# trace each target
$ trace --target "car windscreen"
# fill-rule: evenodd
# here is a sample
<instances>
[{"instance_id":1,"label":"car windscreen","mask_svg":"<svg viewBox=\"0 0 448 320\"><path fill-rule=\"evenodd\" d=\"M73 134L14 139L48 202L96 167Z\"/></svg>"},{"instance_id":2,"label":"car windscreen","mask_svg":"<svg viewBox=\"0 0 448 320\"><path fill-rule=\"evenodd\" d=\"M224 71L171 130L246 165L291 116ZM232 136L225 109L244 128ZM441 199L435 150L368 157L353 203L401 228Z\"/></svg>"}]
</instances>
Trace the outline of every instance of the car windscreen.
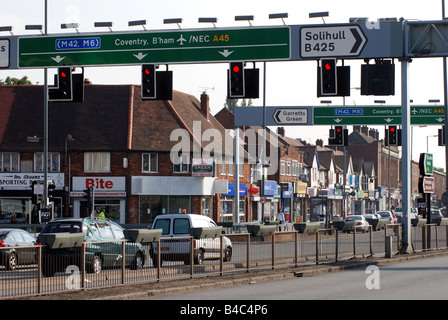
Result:
<instances>
[{"instance_id":1,"label":"car windscreen","mask_svg":"<svg viewBox=\"0 0 448 320\"><path fill-rule=\"evenodd\" d=\"M41 233L61 233L65 232L72 233L81 233L82 231L82 222L54 222L47 224L43 229Z\"/></svg>"},{"instance_id":2,"label":"car windscreen","mask_svg":"<svg viewBox=\"0 0 448 320\"><path fill-rule=\"evenodd\" d=\"M155 223L153 228L156 229L162 229L162 235L166 235L169 234L170 224L170 219L157 219Z\"/></svg>"}]
</instances>

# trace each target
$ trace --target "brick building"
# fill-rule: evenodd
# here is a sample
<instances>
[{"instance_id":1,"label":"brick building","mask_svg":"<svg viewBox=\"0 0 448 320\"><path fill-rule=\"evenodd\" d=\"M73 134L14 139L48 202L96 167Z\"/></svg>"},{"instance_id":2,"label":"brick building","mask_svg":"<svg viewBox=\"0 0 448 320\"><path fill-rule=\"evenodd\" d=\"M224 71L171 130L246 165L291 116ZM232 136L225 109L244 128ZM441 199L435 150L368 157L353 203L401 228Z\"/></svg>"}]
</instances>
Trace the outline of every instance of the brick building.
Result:
<instances>
[{"instance_id":1,"label":"brick building","mask_svg":"<svg viewBox=\"0 0 448 320\"><path fill-rule=\"evenodd\" d=\"M233 218L232 206L228 207L233 194L229 187L233 182L233 139L210 113L208 96L203 94L200 101L193 96L174 91L172 101L142 101L139 85L94 85L86 84L84 103L49 103L48 136L48 179L56 185L54 207L54 217L65 216L83 217L90 214L83 190L90 186L94 186L94 209L105 208L108 217L120 223L151 223L156 214L186 212L210 215L216 221ZM30 186L33 180L43 182L43 117L44 111L43 102L44 88L37 86L0 86L0 200L1 220L6 223L12 212L24 222L31 221L33 195ZM245 160L240 181L247 189L250 181L250 167ZM248 198L242 195L242 219L248 220Z\"/></svg>"}]
</instances>

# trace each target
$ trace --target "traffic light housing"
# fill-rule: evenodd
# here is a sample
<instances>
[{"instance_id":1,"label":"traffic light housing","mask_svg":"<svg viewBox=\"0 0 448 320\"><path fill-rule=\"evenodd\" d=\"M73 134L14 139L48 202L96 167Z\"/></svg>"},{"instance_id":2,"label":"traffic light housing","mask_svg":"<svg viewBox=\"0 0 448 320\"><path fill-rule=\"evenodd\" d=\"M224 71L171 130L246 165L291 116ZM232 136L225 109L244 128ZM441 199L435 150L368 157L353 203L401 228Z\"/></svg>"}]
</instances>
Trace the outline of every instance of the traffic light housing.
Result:
<instances>
[{"instance_id":1,"label":"traffic light housing","mask_svg":"<svg viewBox=\"0 0 448 320\"><path fill-rule=\"evenodd\" d=\"M142 76L141 93L142 99L156 99L156 87L157 89L156 81L156 65L154 64L143 64L142 67Z\"/></svg>"},{"instance_id":2,"label":"traffic light housing","mask_svg":"<svg viewBox=\"0 0 448 320\"><path fill-rule=\"evenodd\" d=\"M438 145L440 146L444 146L446 145L445 136L445 124L444 126L443 124L442 129L438 129Z\"/></svg>"},{"instance_id":3,"label":"traffic light housing","mask_svg":"<svg viewBox=\"0 0 448 320\"><path fill-rule=\"evenodd\" d=\"M337 95L337 74L336 59L321 59L320 73L321 95L325 96L326 95Z\"/></svg>"},{"instance_id":4,"label":"traffic light housing","mask_svg":"<svg viewBox=\"0 0 448 320\"><path fill-rule=\"evenodd\" d=\"M47 188L48 196L50 202L55 202L55 188L56 188L55 184L48 184Z\"/></svg>"},{"instance_id":5,"label":"traffic light housing","mask_svg":"<svg viewBox=\"0 0 448 320\"><path fill-rule=\"evenodd\" d=\"M385 133L386 135L385 140L387 143L387 145L398 145L398 133L397 126L388 126Z\"/></svg>"},{"instance_id":6,"label":"traffic light housing","mask_svg":"<svg viewBox=\"0 0 448 320\"><path fill-rule=\"evenodd\" d=\"M86 194L82 196L87 200L87 206L90 213L91 211L91 205L93 193L93 188L90 187L82 191Z\"/></svg>"},{"instance_id":7,"label":"traffic light housing","mask_svg":"<svg viewBox=\"0 0 448 320\"><path fill-rule=\"evenodd\" d=\"M348 144L348 129L344 129L343 126L335 126L334 129L330 129L329 132L329 145L334 146L347 146Z\"/></svg>"},{"instance_id":8,"label":"traffic light housing","mask_svg":"<svg viewBox=\"0 0 448 320\"><path fill-rule=\"evenodd\" d=\"M229 98L245 98L245 77L244 62L230 62L229 72L229 84L228 82L229 95L228 93Z\"/></svg>"},{"instance_id":9,"label":"traffic light housing","mask_svg":"<svg viewBox=\"0 0 448 320\"><path fill-rule=\"evenodd\" d=\"M55 78L55 87L48 89L48 101L73 101L73 88L72 75L72 71L71 67L61 67L57 69L57 74Z\"/></svg>"},{"instance_id":10,"label":"traffic light housing","mask_svg":"<svg viewBox=\"0 0 448 320\"><path fill-rule=\"evenodd\" d=\"M142 70L141 96L143 100L172 100L172 71L157 71L156 64L142 64Z\"/></svg>"},{"instance_id":11,"label":"traffic light housing","mask_svg":"<svg viewBox=\"0 0 448 320\"><path fill-rule=\"evenodd\" d=\"M377 96L390 95L395 95L395 65L389 60L379 60L374 64L365 64L361 65L361 95L373 95Z\"/></svg>"}]
</instances>

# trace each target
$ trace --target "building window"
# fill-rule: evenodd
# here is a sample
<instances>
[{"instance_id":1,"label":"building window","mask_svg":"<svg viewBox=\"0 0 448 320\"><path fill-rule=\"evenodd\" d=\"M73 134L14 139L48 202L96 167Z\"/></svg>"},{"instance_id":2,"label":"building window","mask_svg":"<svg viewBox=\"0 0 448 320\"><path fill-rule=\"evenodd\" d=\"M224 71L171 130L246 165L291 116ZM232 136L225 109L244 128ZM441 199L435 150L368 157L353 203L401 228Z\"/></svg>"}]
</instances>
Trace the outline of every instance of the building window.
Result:
<instances>
[{"instance_id":1,"label":"building window","mask_svg":"<svg viewBox=\"0 0 448 320\"><path fill-rule=\"evenodd\" d=\"M20 160L19 153L0 153L0 171L9 172L19 172L19 166Z\"/></svg>"},{"instance_id":2,"label":"building window","mask_svg":"<svg viewBox=\"0 0 448 320\"><path fill-rule=\"evenodd\" d=\"M178 158L177 164L173 164L173 172L176 173L188 173L189 171L189 155L185 154L182 155L182 156Z\"/></svg>"},{"instance_id":3,"label":"building window","mask_svg":"<svg viewBox=\"0 0 448 320\"><path fill-rule=\"evenodd\" d=\"M156 153L145 153L143 154L142 155L142 171L145 172L158 172L158 154Z\"/></svg>"},{"instance_id":4,"label":"building window","mask_svg":"<svg viewBox=\"0 0 448 320\"><path fill-rule=\"evenodd\" d=\"M286 171L285 166L285 161L283 160L281 160L280 174L283 175L285 175L285 169Z\"/></svg>"},{"instance_id":5,"label":"building window","mask_svg":"<svg viewBox=\"0 0 448 320\"><path fill-rule=\"evenodd\" d=\"M297 172L297 161L293 160L292 163L292 174L293 176L297 176L298 175Z\"/></svg>"},{"instance_id":6,"label":"building window","mask_svg":"<svg viewBox=\"0 0 448 320\"><path fill-rule=\"evenodd\" d=\"M286 162L287 170L287 175L290 176L291 174L291 162L289 161Z\"/></svg>"},{"instance_id":7,"label":"building window","mask_svg":"<svg viewBox=\"0 0 448 320\"><path fill-rule=\"evenodd\" d=\"M84 154L84 171L87 172L110 172L110 153L106 152L87 152L85 153Z\"/></svg>"},{"instance_id":8,"label":"building window","mask_svg":"<svg viewBox=\"0 0 448 320\"><path fill-rule=\"evenodd\" d=\"M47 164L48 162L48 172L59 172L60 170L60 153L48 153ZM44 153L40 152L34 154L34 164L35 172L43 172L44 170L43 166L44 160Z\"/></svg>"}]
</instances>

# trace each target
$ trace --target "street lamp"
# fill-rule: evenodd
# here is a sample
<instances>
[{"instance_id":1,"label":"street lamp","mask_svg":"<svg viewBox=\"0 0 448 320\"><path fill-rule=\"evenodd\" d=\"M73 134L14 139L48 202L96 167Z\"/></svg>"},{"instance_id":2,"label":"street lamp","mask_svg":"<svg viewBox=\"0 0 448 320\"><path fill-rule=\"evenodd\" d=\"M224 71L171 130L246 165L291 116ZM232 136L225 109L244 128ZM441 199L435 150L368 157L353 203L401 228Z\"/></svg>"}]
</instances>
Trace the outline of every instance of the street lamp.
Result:
<instances>
[{"instance_id":1,"label":"street lamp","mask_svg":"<svg viewBox=\"0 0 448 320\"><path fill-rule=\"evenodd\" d=\"M438 137L438 135L428 135L430 136L426 136L427 147L426 150L427 148L427 153L429 153L429 143L428 145L429 139L427 138L432 137Z\"/></svg>"}]
</instances>

